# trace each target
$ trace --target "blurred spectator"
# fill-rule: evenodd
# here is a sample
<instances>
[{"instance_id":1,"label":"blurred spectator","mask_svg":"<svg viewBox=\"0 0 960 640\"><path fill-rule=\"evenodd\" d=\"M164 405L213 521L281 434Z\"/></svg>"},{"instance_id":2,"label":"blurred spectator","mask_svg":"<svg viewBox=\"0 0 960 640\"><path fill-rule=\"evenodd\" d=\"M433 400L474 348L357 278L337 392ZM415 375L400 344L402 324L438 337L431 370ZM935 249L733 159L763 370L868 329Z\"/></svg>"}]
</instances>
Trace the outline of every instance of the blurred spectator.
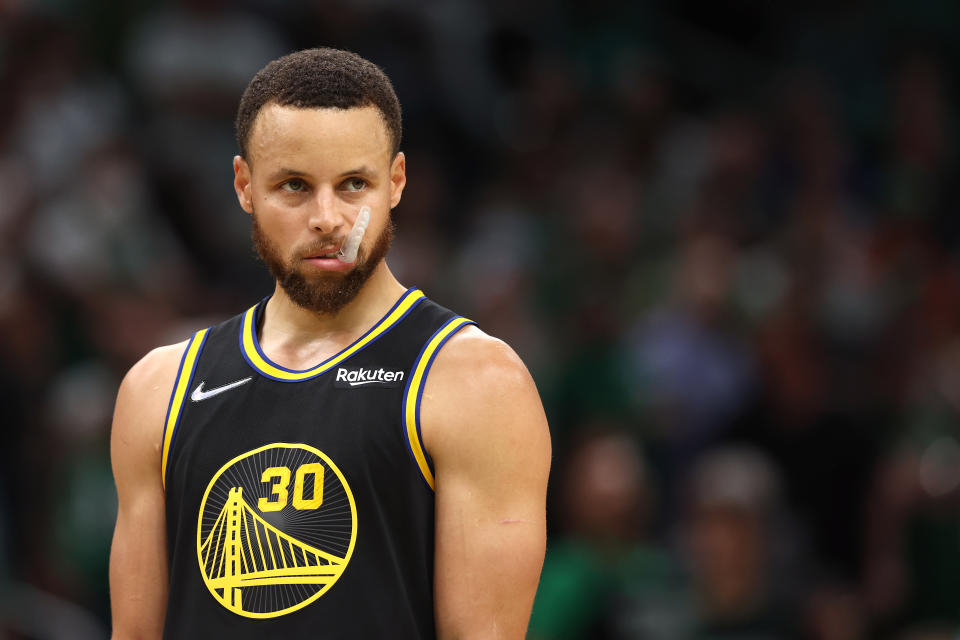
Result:
<instances>
[{"instance_id":1,"label":"blurred spectator","mask_svg":"<svg viewBox=\"0 0 960 640\"><path fill-rule=\"evenodd\" d=\"M620 432L603 429L583 434L575 443L558 477L559 506L564 534L549 541L545 564L530 626L530 637L540 639L593 638L677 638L686 636L690 623L689 611L678 568L667 552L650 540L650 518L655 495L642 457L634 442Z\"/></svg>"},{"instance_id":2,"label":"blurred spectator","mask_svg":"<svg viewBox=\"0 0 960 640\"><path fill-rule=\"evenodd\" d=\"M54 525L50 539L43 541L45 568L51 581L52 590L70 594L79 602L103 618L109 613L109 594L105 588L108 576L103 560L109 553L116 513L116 501L109 456L109 429L114 399L119 383L110 370L99 362L86 362L63 371L52 383L46 405L45 426L52 442L47 483L50 509L49 518Z\"/></svg>"},{"instance_id":3,"label":"blurred spectator","mask_svg":"<svg viewBox=\"0 0 960 640\"><path fill-rule=\"evenodd\" d=\"M553 355L535 315L532 269L540 262L542 234L533 217L519 202L485 202L467 231L468 237L453 260L453 289L459 292L471 315L488 332L508 342L521 356L532 371L547 371Z\"/></svg>"},{"instance_id":4,"label":"blurred spectator","mask_svg":"<svg viewBox=\"0 0 960 640\"><path fill-rule=\"evenodd\" d=\"M687 554L687 568L690 573L696 601L697 637L707 639L765 639L798 637L800 612L795 610L794 596L801 580L799 558L792 554L791 539L783 537L784 529L779 477L772 463L758 452L750 449L733 447L707 452L691 470L688 509L683 535Z\"/></svg>"},{"instance_id":5,"label":"blurred spectator","mask_svg":"<svg viewBox=\"0 0 960 640\"><path fill-rule=\"evenodd\" d=\"M289 51L289 44L266 23L219 0L180 0L176 3L160 5L132 28L126 54L129 76L143 107L144 122L138 133L138 143L148 150L149 168L160 189L166 193L174 226L189 239L207 274L238 284L256 267L249 258L249 222L236 205L235 195L229 187L232 174L229 161L237 152L232 122L240 96L252 76L269 61Z\"/></svg>"},{"instance_id":6,"label":"blurred spectator","mask_svg":"<svg viewBox=\"0 0 960 640\"><path fill-rule=\"evenodd\" d=\"M628 335L629 378L646 436L656 448L666 486L667 512L676 514L680 480L695 457L725 436L747 408L754 387L752 354L738 334L729 311L737 253L728 239L712 235L695 235L690 237L677 257L671 298L639 319Z\"/></svg>"},{"instance_id":7,"label":"blurred spectator","mask_svg":"<svg viewBox=\"0 0 960 640\"><path fill-rule=\"evenodd\" d=\"M813 640L859 640L866 637L869 625L865 605L855 586L841 584L834 581L820 583L815 587L807 601L805 615L804 636Z\"/></svg>"},{"instance_id":8,"label":"blurred spectator","mask_svg":"<svg viewBox=\"0 0 960 640\"><path fill-rule=\"evenodd\" d=\"M955 629L960 623L960 499L960 432L957 427L960 410L960 342L955 338L921 360L917 386L913 391L904 431L878 470L869 503L870 507L866 531L867 594L875 620L895 627Z\"/></svg>"}]
</instances>

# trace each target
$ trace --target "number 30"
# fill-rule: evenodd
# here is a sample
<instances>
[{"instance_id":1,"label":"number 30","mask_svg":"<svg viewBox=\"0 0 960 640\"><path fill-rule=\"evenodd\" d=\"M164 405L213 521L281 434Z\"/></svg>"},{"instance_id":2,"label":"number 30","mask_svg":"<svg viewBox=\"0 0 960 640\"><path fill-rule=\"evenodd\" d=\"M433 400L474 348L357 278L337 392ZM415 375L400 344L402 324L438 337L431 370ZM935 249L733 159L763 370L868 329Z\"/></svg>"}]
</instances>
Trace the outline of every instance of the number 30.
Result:
<instances>
[{"instance_id":1,"label":"number 30","mask_svg":"<svg viewBox=\"0 0 960 640\"><path fill-rule=\"evenodd\" d=\"M301 466L296 470L292 504L295 509L300 510L316 509L322 504L324 467L319 463L309 463ZM291 472L288 467L271 467L264 470L261 477L261 483L272 483L272 500L262 496L258 502L258 508L263 512L281 511L287 505ZM304 496L304 487L306 475L313 475L314 479L313 496L308 499Z\"/></svg>"}]
</instances>

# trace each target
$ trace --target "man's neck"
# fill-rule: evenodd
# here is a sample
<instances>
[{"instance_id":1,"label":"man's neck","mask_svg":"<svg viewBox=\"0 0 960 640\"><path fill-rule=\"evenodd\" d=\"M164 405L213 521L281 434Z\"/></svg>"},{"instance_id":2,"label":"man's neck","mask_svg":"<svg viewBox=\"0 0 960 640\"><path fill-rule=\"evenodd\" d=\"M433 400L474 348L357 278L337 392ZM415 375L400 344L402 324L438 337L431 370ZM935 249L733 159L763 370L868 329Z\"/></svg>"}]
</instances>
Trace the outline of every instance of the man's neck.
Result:
<instances>
[{"instance_id":1,"label":"man's neck","mask_svg":"<svg viewBox=\"0 0 960 640\"><path fill-rule=\"evenodd\" d=\"M266 305L263 323L259 338L260 346L269 358L282 366L298 370L310 367L337 353L357 339L383 317L403 293L405 289L391 273L385 261L381 262L355 298L336 313L321 313L305 309L293 302L279 285Z\"/></svg>"}]
</instances>

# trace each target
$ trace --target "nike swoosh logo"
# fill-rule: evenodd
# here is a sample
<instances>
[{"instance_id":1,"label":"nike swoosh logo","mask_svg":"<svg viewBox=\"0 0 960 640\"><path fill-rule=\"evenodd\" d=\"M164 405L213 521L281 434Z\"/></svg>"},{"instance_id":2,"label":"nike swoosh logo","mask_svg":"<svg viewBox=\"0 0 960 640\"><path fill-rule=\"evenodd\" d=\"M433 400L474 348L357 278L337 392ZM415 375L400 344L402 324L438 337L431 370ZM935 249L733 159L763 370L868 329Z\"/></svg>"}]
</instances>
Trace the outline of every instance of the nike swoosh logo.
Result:
<instances>
[{"instance_id":1,"label":"nike swoosh logo","mask_svg":"<svg viewBox=\"0 0 960 640\"><path fill-rule=\"evenodd\" d=\"M205 381L201 381L197 388L193 391L190 397L193 402L199 402L229 390L242 385L252 380L252 377L248 377L219 387L204 391Z\"/></svg>"}]
</instances>

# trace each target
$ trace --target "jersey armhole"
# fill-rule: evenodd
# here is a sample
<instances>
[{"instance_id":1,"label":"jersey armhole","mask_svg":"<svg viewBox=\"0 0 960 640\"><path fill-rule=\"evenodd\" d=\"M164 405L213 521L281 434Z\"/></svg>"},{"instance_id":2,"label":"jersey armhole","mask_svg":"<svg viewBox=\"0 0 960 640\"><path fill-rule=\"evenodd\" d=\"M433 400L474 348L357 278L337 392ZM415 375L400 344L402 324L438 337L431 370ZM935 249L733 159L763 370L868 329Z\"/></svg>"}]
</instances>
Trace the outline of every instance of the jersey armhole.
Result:
<instances>
[{"instance_id":1,"label":"jersey armhole","mask_svg":"<svg viewBox=\"0 0 960 640\"><path fill-rule=\"evenodd\" d=\"M428 339L416 359L403 396L402 419L404 430L404 435L410 455L424 481L432 492L435 488L433 464L423 445L421 430L420 413L422 395L428 373L440 349L456 332L468 325L475 325L476 323L466 318L456 316L445 323Z\"/></svg>"},{"instance_id":2,"label":"jersey armhole","mask_svg":"<svg viewBox=\"0 0 960 640\"><path fill-rule=\"evenodd\" d=\"M181 359L171 396L164 424L161 466L162 485L165 492L169 456L177 430L188 390L191 385L200 353L204 345L209 329L202 329L194 334L190 340Z\"/></svg>"}]
</instances>

